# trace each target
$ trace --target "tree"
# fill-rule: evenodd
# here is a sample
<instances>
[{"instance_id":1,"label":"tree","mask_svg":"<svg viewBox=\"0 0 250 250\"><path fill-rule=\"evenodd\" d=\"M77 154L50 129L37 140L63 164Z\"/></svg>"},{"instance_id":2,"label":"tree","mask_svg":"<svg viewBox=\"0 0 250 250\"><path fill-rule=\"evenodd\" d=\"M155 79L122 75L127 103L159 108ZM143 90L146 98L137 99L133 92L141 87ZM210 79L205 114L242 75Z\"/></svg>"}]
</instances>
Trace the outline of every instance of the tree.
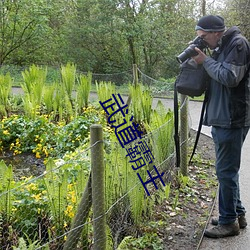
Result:
<instances>
[{"instance_id":1,"label":"tree","mask_svg":"<svg viewBox=\"0 0 250 250\"><path fill-rule=\"evenodd\" d=\"M43 7L42 1L34 0L36 1L22 0L9 0L5 1L0 1L0 34L1 32L0 41L1 45L0 52L0 66L9 58L27 43L30 41L34 41L43 31L44 27L43 25L46 15L46 8ZM26 54L31 53L38 48L42 46L40 38L38 43L33 43L34 47L27 49Z\"/></svg>"}]
</instances>

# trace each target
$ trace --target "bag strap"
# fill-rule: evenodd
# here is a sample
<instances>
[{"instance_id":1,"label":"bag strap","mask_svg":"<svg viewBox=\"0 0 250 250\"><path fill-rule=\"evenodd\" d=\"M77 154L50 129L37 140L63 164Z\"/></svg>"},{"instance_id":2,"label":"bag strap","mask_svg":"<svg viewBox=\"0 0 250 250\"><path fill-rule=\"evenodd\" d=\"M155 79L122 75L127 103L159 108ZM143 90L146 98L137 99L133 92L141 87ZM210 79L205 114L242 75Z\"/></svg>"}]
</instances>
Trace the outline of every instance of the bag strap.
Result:
<instances>
[{"instance_id":1,"label":"bag strap","mask_svg":"<svg viewBox=\"0 0 250 250\"><path fill-rule=\"evenodd\" d=\"M179 132L179 128L178 130L179 125L179 121L178 104L178 95L176 85L177 79L174 84L174 122L175 132L174 137L176 153L176 167L180 168L180 147Z\"/></svg>"},{"instance_id":2,"label":"bag strap","mask_svg":"<svg viewBox=\"0 0 250 250\"><path fill-rule=\"evenodd\" d=\"M207 91L206 89L205 94L204 101L203 101L200 117L198 129L196 135L196 137L192 153L190 157L189 164L192 162L192 159L195 153L198 143L202 127L203 119L204 115L207 102Z\"/></svg>"}]
</instances>

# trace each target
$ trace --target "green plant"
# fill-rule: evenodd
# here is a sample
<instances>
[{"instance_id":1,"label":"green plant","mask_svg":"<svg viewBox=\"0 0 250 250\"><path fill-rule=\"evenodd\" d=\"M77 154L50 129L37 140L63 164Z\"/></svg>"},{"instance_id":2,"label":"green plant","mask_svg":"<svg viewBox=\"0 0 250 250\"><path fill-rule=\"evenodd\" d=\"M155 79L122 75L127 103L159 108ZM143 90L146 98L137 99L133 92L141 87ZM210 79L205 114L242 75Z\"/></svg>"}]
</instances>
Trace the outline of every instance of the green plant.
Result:
<instances>
[{"instance_id":1,"label":"green plant","mask_svg":"<svg viewBox=\"0 0 250 250\"><path fill-rule=\"evenodd\" d=\"M34 65L32 65L29 69L22 72L23 79L24 81L21 85L21 86L24 91L24 95L23 99L24 105L24 110L26 114L30 117L34 118L37 114L37 112L40 112L40 108L42 100L43 95L43 91L46 80L47 70L47 68L44 69Z\"/></svg>"},{"instance_id":2,"label":"green plant","mask_svg":"<svg viewBox=\"0 0 250 250\"><path fill-rule=\"evenodd\" d=\"M178 207L179 201L179 197L180 193L179 190L175 190L175 196L173 202L172 207L174 210Z\"/></svg>"},{"instance_id":3,"label":"green plant","mask_svg":"<svg viewBox=\"0 0 250 250\"><path fill-rule=\"evenodd\" d=\"M79 82L79 84L77 88L77 93L76 100L78 111L79 113L84 107L85 109L88 105L90 91L91 89L92 75L89 71L87 75L80 75L78 80Z\"/></svg>"},{"instance_id":4,"label":"green plant","mask_svg":"<svg viewBox=\"0 0 250 250\"><path fill-rule=\"evenodd\" d=\"M11 191L14 185L14 180L12 166L10 165L9 164L8 168L2 159L0 162L0 213L5 216L5 219L7 223L10 221L11 213L12 215L13 199L14 199L13 194Z\"/></svg>"},{"instance_id":5,"label":"green plant","mask_svg":"<svg viewBox=\"0 0 250 250\"><path fill-rule=\"evenodd\" d=\"M55 92L56 84L52 84L54 85L46 86L45 90L44 88L44 93L43 100L46 110L46 114L50 114L53 110L54 96Z\"/></svg>"},{"instance_id":6,"label":"green plant","mask_svg":"<svg viewBox=\"0 0 250 250\"><path fill-rule=\"evenodd\" d=\"M33 242L32 241L27 234L26 236L25 234L25 238L27 239L27 243L23 237L20 237L18 240L18 246L13 246L13 250L33 250L37 249L41 246L39 241L37 240ZM47 245L42 247L43 250L49 250L49 246Z\"/></svg>"},{"instance_id":7,"label":"green plant","mask_svg":"<svg viewBox=\"0 0 250 250\"><path fill-rule=\"evenodd\" d=\"M131 107L133 115L134 115L135 123L139 124L143 122L148 123L150 123L151 112L152 108L152 97L151 92L147 89L143 90L143 85L139 84L135 85L129 85L129 89L132 103L131 102Z\"/></svg>"},{"instance_id":8,"label":"green plant","mask_svg":"<svg viewBox=\"0 0 250 250\"><path fill-rule=\"evenodd\" d=\"M76 65L69 63L67 63L66 66L61 66L61 71L62 85L65 90L68 97L72 104L72 92L74 88L76 79Z\"/></svg>"},{"instance_id":9,"label":"green plant","mask_svg":"<svg viewBox=\"0 0 250 250\"><path fill-rule=\"evenodd\" d=\"M168 200L170 195L171 189L171 183L168 183L165 187L165 199Z\"/></svg>"},{"instance_id":10,"label":"green plant","mask_svg":"<svg viewBox=\"0 0 250 250\"><path fill-rule=\"evenodd\" d=\"M136 238L135 238L131 236L125 237L118 247L117 250L126 250L128 249L133 250L142 249L163 250L163 243L162 241L156 233L145 233L142 237Z\"/></svg>"},{"instance_id":11,"label":"green plant","mask_svg":"<svg viewBox=\"0 0 250 250\"><path fill-rule=\"evenodd\" d=\"M49 221L49 212L47 192L46 193L45 187L40 179L35 180L32 176L28 177L22 177L17 184L19 186L13 191L15 198L13 205L13 226L18 232L22 228L22 232L19 232L19 236L24 237L31 240L36 240L38 235L40 235L40 239L46 235L48 228L45 230L39 230L39 227L44 228L43 221ZM28 234L28 238L26 237Z\"/></svg>"},{"instance_id":12,"label":"green plant","mask_svg":"<svg viewBox=\"0 0 250 250\"><path fill-rule=\"evenodd\" d=\"M152 146L154 158L155 158L156 164L159 164L168 159L169 156L173 153L174 147L173 135L174 125L173 112L169 110L167 112L163 104L159 101L157 104L156 109L152 111L150 124L146 123L145 126L148 132L148 136L150 140Z\"/></svg>"},{"instance_id":13,"label":"green plant","mask_svg":"<svg viewBox=\"0 0 250 250\"><path fill-rule=\"evenodd\" d=\"M104 102L111 98L112 98L112 94L115 94L116 90L115 92L115 84L114 84L111 82L105 82L101 81L100 83L96 82L96 87L99 101Z\"/></svg>"},{"instance_id":14,"label":"green plant","mask_svg":"<svg viewBox=\"0 0 250 250\"><path fill-rule=\"evenodd\" d=\"M0 75L0 116L7 116L7 114L9 110L9 101L8 99L10 95L11 91L12 84L12 80L9 73L5 74L7 75Z\"/></svg>"},{"instance_id":15,"label":"green plant","mask_svg":"<svg viewBox=\"0 0 250 250\"><path fill-rule=\"evenodd\" d=\"M185 176L180 173L178 175L178 181L181 189L185 189L188 185L190 187L192 184L190 179L189 176Z\"/></svg>"}]
</instances>

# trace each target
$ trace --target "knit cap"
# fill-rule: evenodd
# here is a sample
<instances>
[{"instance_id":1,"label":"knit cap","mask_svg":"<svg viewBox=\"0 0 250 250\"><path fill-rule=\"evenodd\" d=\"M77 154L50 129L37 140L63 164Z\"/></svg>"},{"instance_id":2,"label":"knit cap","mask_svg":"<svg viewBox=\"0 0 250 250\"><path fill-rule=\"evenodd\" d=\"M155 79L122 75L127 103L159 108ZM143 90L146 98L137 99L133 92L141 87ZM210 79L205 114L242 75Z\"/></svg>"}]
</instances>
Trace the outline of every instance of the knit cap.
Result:
<instances>
[{"instance_id":1,"label":"knit cap","mask_svg":"<svg viewBox=\"0 0 250 250\"><path fill-rule=\"evenodd\" d=\"M209 15L201 17L197 24L195 28L195 30L202 30L208 32L217 32L224 31L225 29L224 20L221 16L215 15Z\"/></svg>"}]
</instances>

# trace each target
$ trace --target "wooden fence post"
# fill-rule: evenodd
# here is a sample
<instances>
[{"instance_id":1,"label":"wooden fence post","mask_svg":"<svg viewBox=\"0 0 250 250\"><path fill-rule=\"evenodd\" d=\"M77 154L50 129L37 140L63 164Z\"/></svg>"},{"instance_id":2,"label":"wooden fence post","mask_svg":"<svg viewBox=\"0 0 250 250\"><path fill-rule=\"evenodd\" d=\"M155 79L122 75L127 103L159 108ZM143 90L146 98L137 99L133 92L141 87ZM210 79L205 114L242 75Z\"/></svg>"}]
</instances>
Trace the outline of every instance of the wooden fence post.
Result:
<instances>
[{"instance_id":1,"label":"wooden fence post","mask_svg":"<svg viewBox=\"0 0 250 250\"><path fill-rule=\"evenodd\" d=\"M187 176L188 172L188 98L186 95L182 95L181 93L180 98L181 96L181 100L180 107L181 105L180 114L180 158L180 164L181 174L185 176Z\"/></svg>"},{"instance_id":2,"label":"wooden fence post","mask_svg":"<svg viewBox=\"0 0 250 250\"><path fill-rule=\"evenodd\" d=\"M93 223L94 239L93 250L106 250L106 227L105 204L105 194L104 189L105 191L104 178L104 155L103 138L103 134L102 125L97 124L90 126L91 146L91 153L92 187L92 194L93 216Z\"/></svg>"},{"instance_id":3,"label":"wooden fence post","mask_svg":"<svg viewBox=\"0 0 250 250\"><path fill-rule=\"evenodd\" d=\"M138 83L138 74L137 65L135 64L133 64L133 84L136 86Z\"/></svg>"},{"instance_id":4,"label":"wooden fence post","mask_svg":"<svg viewBox=\"0 0 250 250\"><path fill-rule=\"evenodd\" d=\"M70 232L67 237L67 239L64 245L63 250L68 250L75 249L77 248L77 244L81 236L81 234L83 230L83 226L86 221L88 217L91 206L91 197L92 193L91 192L91 175L90 175L86 186L84 191L80 202L78 206L77 212L72 224Z\"/></svg>"}]
</instances>

